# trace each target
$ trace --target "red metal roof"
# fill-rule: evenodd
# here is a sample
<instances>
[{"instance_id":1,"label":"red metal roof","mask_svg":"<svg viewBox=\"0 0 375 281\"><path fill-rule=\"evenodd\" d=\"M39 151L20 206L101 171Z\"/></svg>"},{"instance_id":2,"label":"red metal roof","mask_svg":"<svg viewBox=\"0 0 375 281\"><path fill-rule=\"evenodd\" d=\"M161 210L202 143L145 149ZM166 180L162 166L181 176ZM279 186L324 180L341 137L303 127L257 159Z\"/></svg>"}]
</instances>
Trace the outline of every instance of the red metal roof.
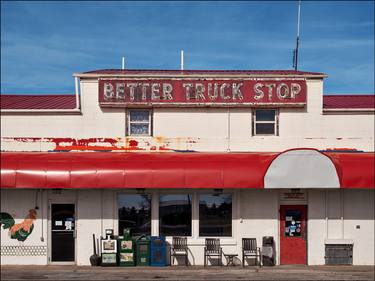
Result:
<instances>
[{"instance_id":1,"label":"red metal roof","mask_svg":"<svg viewBox=\"0 0 375 281\"><path fill-rule=\"evenodd\" d=\"M1 94L0 99L1 109L74 109L76 105L76 100L75 95L71 94L59 95L9 95ZM323 95L323 109L375 109L375 95Z\"/></svg>"},{"instance_id":2,"label":"red metal roof","mask_svg":"<svg viewBox=\"0 0 375 281\"><path fill-rule=\"evenodd\" d=\"M236 75L240 74L251 75L312 75L327 75L323 73L313 72L298 71L292 70L171 70L149 69L102 69L100 70L95 70L81 73L84 74L111 74L115 75L124 74L181 74L211 74L209 75L216 74L229 74Z\"/></svg>"},{"instance_id":3,"label":"red metal roof","mask_svg":"<svg viewBox=\"0 0 375 281\"><path fill-rule=\"evenodd\" d=\"M70 94L58 95L6 95L2 94L0 97L1 105L1 109L27 109L25 110L32 109L74 109L76 106L76 99L75 95Z\"/></svg>"},{"instance_id":4,"label":"red metal roof","mask_svg":"<svg viewBox=\"0 0 375 281\"><path fill-rule=\"evenodd\" d=\"M324 95L323 98L323 108L326 109L374 109L375 107L375 95Z\"/></svg>"},{"instance_id":5,"label":"red metal roof","mask_svg":"<svg viewBox=\"0 0 375 281\"><path fill-rule=\"evenodd\" d=\"M89 153L75 152L43 153L21 152L1 152L1 188L264 188L264 177L270 164L280 153L111 153L95 152ZM374 153L324 153L333 161L340 179L341 188L374 188Z\"/></svg>"}]
</instances>

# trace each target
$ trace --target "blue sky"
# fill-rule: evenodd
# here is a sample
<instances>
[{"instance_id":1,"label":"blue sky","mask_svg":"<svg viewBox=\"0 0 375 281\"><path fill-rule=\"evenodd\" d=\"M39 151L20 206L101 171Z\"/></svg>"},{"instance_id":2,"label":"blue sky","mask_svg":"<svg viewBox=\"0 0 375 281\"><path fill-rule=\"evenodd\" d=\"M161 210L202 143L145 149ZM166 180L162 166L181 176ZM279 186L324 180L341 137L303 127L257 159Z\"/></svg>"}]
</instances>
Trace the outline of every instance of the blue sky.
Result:
<instances>
[{"instance_id":1,"label":"blue sky","mask_svg":"<svg viewBox=\"0 0 375 281\"><path fill-rule=\"evenodd\" d=\"M201 2L114 2L107 1L79 2L63 2L1 1L1 93L32 93L45 94L74 92L73 73L99 69L121 67L121 57L126 56L126 68L159 69L179 69L180 49L185 49L185 69L292 69L292 51L295 45L297 14L297 1ZM323 72L329 75L324 84L324 94L365 93L374 93L374 1L302 1L299 70Z\"/></svg>"}]
</instances>

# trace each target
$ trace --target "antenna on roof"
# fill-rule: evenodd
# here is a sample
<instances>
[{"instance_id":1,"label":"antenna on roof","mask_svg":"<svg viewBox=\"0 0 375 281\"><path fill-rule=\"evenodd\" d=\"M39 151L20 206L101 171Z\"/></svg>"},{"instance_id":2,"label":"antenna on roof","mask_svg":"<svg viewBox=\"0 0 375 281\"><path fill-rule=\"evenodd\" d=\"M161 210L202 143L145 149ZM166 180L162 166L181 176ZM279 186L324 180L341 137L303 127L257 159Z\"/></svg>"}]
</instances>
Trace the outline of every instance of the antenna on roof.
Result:
<instances>
[{"instance_id":1,"label":"antenna on roof","mask_svg":"<svg viewBox=\"0 0 375 281\"><path fill-rule=\"evenodd\" d=\"M125 68L125 57L122 57L122 68L120 69L124 70Z\"/></svg>"},{"instance_id":2,"label":"antenna on roof","mask_svg":"<svg viewBox=\"0 0 375 281\"><path fill-rule=\"evenodd\" d=\"M184 50L181 50L181 70L184 70Z\"/></svg>"},{"instance_id":3,"label":"antenna on roof","mask_svg":"<svg viewBox=\"0 0 375 281\"><path fill-rule=\"evenodd\" d=\"M298 3L298 11L297 28L297 34L296 43L296 47L293 51L293 64L294 70L297 70L298 66L298 55L299 43L300 25L300 14L301 0L299 0Z\"/></svg>"}]
</instances>

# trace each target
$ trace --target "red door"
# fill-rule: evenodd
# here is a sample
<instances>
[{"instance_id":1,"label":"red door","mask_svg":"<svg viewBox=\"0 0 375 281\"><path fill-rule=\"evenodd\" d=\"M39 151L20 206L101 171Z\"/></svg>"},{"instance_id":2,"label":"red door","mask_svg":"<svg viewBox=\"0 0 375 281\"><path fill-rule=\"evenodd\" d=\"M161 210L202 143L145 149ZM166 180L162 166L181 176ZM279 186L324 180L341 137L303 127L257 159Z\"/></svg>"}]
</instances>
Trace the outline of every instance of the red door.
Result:
<instances>
[{"instance_id":1,"label":"red door","mask_svg":"<svg viewBox=\"0 0 375 281\"><path fill-rule=\"evenodd\" d=\"M280 264L307 264L306 252L307 246L306 242L307 236L306 218L307 216L307 205L281 205L280 208Z\"/></svg>"}]
</instances>

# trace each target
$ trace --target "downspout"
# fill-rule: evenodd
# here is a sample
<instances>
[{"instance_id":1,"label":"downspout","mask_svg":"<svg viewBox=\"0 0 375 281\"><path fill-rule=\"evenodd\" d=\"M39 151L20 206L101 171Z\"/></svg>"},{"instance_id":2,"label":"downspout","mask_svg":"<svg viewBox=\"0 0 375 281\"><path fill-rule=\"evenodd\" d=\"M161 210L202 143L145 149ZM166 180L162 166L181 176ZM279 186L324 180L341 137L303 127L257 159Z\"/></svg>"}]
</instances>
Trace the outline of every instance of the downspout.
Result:
<instances>
[{"instance_id":1,"label":"downspout","mask_svg":"<svg viewBox=\"0 0 375 281\"><path fill-rule=\"evenodd\" d=\"M340 201L341 213L341 238L344 239L344 198L343 189L340 189L340 199L341 203Z\"/></svg>"},{"instance_id":2,"label":"downspout","mask_svg":"<svg viewBox=\"0 0 375 281\"><path fill-rule=\"evenodd\" d=\"M328 207L327 205L328 201L327 197L328 193L327 195L327 191L326 189L324 194L325 200L325 221L326 235L325 239L328 239Z\"/></svg>"},{"instance_id":3,"label":"downspout","mask_svg":"<svg viewBox=\"0 0 375 281\"><path fill-rule=\"evenodd\" d=\"M79 111L80 113L80 100L79 93L80 95L79 86L79 77L75 76L75 89L76 105L75 110Z\"/></svg>"},{"instance_id":4,"label":"downspout","mask_svg":"<svg viewBox=\"0 0 375 281\"><path fill-rule=\"evenodd\" d=\"M227 152L230 152L230 140L231 136L230 131L231 130L230 125L230 109L228 106L227 111Z\"/></svg>"}]
</instances>

